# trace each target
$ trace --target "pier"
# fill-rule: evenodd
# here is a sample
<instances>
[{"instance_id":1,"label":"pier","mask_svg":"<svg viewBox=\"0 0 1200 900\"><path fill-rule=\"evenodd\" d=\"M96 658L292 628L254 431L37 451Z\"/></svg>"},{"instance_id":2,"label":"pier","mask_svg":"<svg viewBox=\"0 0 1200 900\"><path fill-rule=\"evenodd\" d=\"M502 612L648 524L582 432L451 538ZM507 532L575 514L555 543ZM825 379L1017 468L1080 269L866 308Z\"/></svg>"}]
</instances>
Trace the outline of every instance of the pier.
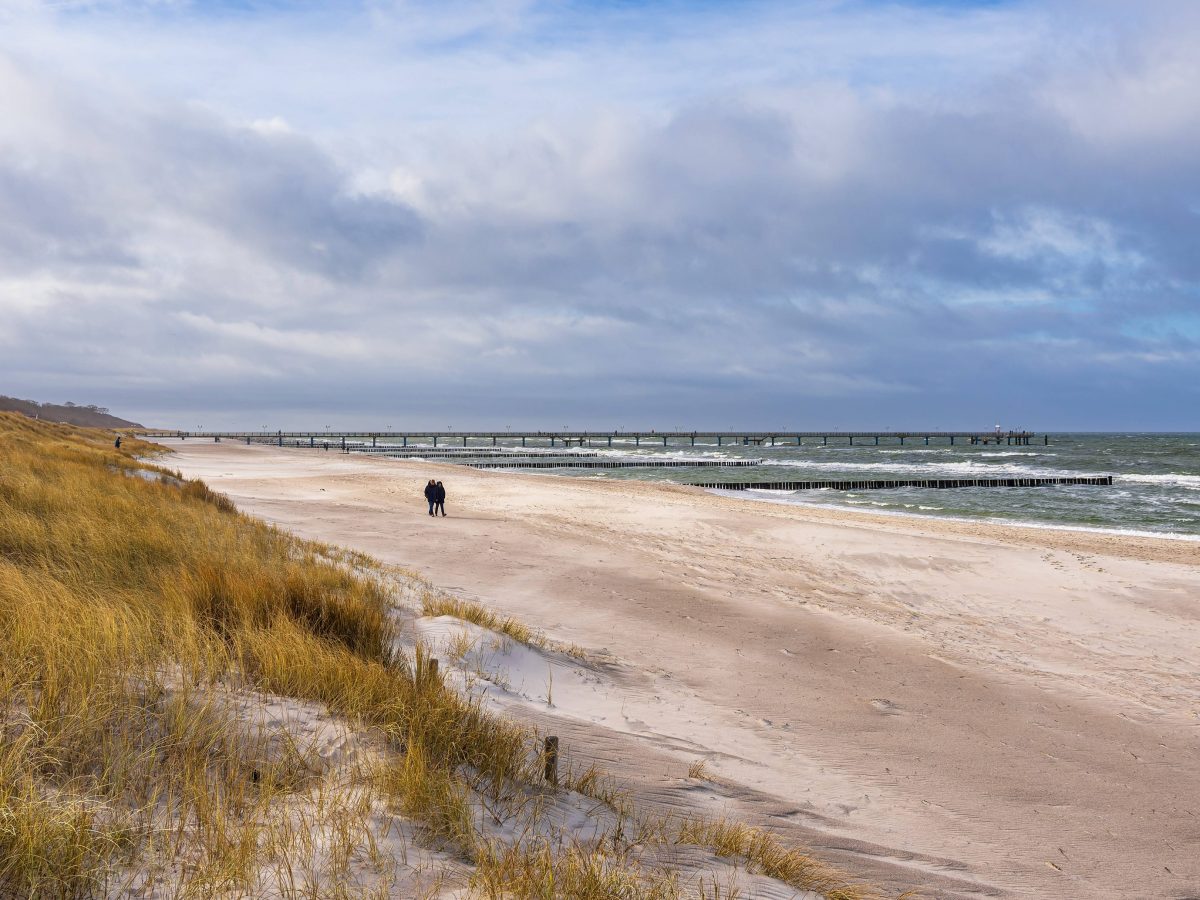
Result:
<instances>
[{"instance_id":1,"label":"pier","mask_svg":"<svg viewBox=\"0 0 1200 900\"><path fill-rule=\"evenodd\" d=\"M337 445L342 450L355 443L376 447L382 444L408 448L411 442L428 444L435 448L501 447L509 446L558 448L633 445L694 447L698 445L774 447L789 446L833 446L980 445L1028 446L1036 443L1049 444L1049 435L1026 431L626 431L522 431L518 430L446 431L201 431L145 431L136 432L146 438L228 440L312 448Z\"/></svg>"}]
</instances>

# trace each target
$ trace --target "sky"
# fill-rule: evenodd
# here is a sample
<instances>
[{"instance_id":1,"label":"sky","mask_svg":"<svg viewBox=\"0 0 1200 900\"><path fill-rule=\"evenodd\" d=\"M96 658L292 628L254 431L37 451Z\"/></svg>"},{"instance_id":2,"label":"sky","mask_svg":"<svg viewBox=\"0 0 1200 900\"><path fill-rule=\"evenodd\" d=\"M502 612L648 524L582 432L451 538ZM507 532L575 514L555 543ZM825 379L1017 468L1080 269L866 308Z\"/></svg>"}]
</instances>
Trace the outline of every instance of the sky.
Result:
<instances>
[{"instance_id":1,"label":"sky","mask_svg":"<svg viewBox=\"0 0 1200 900\"><path fill-rule=\"evenodd\" d=\"M147 424L189 428L883 429L1200 430L1200 23L1196 0L653 2L471 0L284 3L280 0L0 0L0 393L45 401L95 403Z\"/></svg>"}]
</instances>

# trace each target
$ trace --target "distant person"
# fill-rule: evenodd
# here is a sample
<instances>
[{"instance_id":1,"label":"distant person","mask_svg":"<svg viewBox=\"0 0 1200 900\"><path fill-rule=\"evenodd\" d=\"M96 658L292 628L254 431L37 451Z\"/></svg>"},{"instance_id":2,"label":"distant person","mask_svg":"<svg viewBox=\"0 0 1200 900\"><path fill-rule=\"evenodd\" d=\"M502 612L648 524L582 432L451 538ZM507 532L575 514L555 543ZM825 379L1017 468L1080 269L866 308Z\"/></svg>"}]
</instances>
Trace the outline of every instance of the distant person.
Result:
<instances>
[{"instance_id":1,"label":"distant person","mask_svg":"<svg viewBox=\"0 0 1200 900\"><path fill-rule=\"evenodd\" d=\"M117 436L114 442L114 447L119 450L121 446L121 437Z\"/></svg>"},{"instance_id":2,"label":"distant person","mask_svg":"<svg viewBox=\"0 0 1200 900\"><path fill-rule=\"evenodd\" d=\"M432 479L430 479L424 490L424 495L428 502L429 506L429 516L435 516L435 508L437 492L437 483Z\"/></svg>"},{"instance_id":3,"label":"distant person","mask_svg":"<svg viewBox=\"0 0 1200 900\"><path fill-rule=\"evenodd\" d=\"M446 497L446 490L440 481L436 481L434 494L435 504L435 513L440 512L441 516L445 517L446 513L444 508L444 504Z\"/></svg>"}]
</instances>

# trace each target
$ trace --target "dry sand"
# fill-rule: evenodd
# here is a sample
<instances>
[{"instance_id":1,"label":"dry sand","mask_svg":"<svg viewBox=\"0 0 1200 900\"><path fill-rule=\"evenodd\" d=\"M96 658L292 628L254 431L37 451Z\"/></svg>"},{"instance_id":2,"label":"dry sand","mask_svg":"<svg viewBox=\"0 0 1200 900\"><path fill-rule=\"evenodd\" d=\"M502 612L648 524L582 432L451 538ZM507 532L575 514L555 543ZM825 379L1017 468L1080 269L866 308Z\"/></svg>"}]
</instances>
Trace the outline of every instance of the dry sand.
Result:
<instances>
[{"instance_id":1,"label":"dry sand","mask_svg":"<svg viewBox=\"0 0 1200 900\"><path fill-rule=\"evenodd\" d=\"M515 660L514 711L553 725L586 757L599 759L653 803L747 816L808 842L834 861L893 890L920 886L924 896L1200 898L1200 543L854 514L722 497L674 486L475 471L452 466L257 446L171 441L172 465L230 495L242 509L306 536L354 548L417 571L442 588L502 610L588 651L592 664L558 672ZM430 520L420 491L430 476L447 483L449 518ZM701 758L715 777L702 791L678 775Z\"/></svg>"}]
</instances>

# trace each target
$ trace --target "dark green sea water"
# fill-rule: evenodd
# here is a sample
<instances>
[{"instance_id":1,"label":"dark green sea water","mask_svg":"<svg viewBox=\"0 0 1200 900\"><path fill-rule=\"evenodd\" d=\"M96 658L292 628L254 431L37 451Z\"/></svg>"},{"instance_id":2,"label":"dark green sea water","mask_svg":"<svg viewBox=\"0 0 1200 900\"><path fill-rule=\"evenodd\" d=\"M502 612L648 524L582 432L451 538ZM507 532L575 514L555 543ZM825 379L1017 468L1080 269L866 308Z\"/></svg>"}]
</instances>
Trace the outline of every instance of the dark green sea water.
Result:
<instances>
[{"instance_id":1,"label":"dark green sea water","mask_svg":"<svg viewBox=\"0 0 1200 900\"><path fill-rule=\"evenodd\" d=\"M976 488L947 490L905 489L870 491L738 492L736 496L895 513L1186 536L1200 539L1200 434L1107 433L1051 435L1049 446L913 446L821 446L755 447L703 445L667 448L613 444L612 455L720 458L763 458L761 468L690 469L562 470L566 477L597 477L692 483L711 481L749 482L799 480L1114 475L1113 487Z\"/></svg>"}]
</instances>

